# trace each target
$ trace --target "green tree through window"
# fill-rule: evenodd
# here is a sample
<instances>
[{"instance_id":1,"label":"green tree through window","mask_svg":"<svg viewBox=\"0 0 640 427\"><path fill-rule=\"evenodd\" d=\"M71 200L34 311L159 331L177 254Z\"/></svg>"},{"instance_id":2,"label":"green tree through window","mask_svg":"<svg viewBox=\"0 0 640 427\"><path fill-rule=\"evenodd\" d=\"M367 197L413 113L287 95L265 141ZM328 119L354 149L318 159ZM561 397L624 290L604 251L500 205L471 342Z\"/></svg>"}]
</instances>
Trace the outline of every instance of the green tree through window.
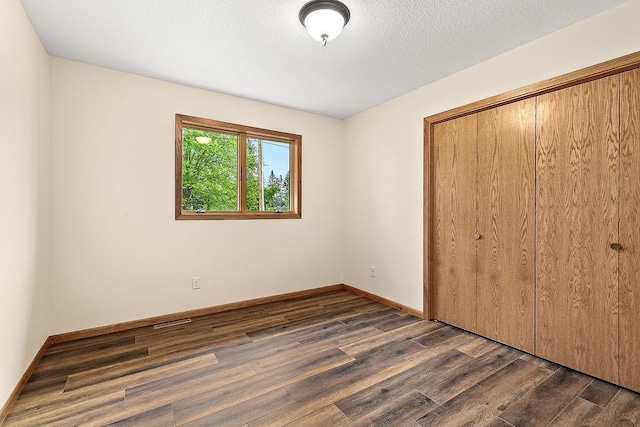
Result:
<instances>
[{"instance_id":1,"label":"green tree through window","mask_svg":"<svg viewBox=\"0 0 640 427\"><path fill-rule=\"evenodd\" d=\"M183 195L182 204L184 210L221 211L230 211L238 209L238 139L236 135L193 129L184 127L183 132ZM202 141L198 142L195 137Z\"/></svg>"}]
</instances>

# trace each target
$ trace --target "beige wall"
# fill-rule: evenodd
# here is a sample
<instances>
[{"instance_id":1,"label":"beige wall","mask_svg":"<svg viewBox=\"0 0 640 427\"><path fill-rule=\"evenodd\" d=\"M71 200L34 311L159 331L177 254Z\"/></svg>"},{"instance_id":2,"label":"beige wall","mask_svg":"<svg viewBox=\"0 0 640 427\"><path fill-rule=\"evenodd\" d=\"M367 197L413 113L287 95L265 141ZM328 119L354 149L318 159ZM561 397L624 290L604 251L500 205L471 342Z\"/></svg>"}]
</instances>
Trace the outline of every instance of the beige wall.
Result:
<instances>
[{"instance_id":1,"label":"beige wall","mask_svg":"<svg viewBox=\"0 0 640 427\"><path fill-rule=\"evenodd\" d=\"M1 0L0 5L0 130L0 198L2 202L0 212L0 408L4 403L48 335L49 295L49 222L49 59L27 18L18 0Z\"/></svg>"},{"instance_id":2,"label":"beige wall","mask_svg":"<svg viewBox=\"0 0 640 427\"><path fill-rule=\"evenodd\" d=\"M345 175L344 234L343 241L345 249L344 276L346 283L417 309L422 309L422 247L423 235L422 216L423 118L436 113L640 50L640 0L633 1L564 29L393 100L345 121L344 146ZM377 267L376 278L369 277L369 266Z\"/></svg>"},{"instance_id":3,"label":"beige wall","mask_svg":"<svg viewBox=\"0 0 640 427\"><path fill-rule=\"evenodd\" d=\"M342 122L334 119L64 60L51 58L52 126L52 245L52 333L59 333L334 284L342 283ZM176 112L302 135L303 191L302 220L175 221L174 216L174 130ZM192 276L202 277L202 290L191 291Z\"/></svg>"}]
</instances>

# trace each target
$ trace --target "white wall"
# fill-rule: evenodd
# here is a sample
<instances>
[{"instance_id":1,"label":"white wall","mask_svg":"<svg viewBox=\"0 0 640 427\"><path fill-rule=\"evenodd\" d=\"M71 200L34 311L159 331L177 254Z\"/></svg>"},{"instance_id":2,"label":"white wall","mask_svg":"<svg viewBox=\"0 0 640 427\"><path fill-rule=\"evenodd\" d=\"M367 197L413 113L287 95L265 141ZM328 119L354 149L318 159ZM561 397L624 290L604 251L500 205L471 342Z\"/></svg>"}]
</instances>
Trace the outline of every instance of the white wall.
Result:
<instances>
[{"instance_id":1,"label":"white wall","mask_svg":"<svg viewBox=\"0 0 640 427\"><path fill-rule=\"evenodd\" d=\"M423 179L423 121L424 117L640 50L640 0L633 1L564 29L388 102L345 121L344 144L345 179L344 204L345 211L343 240L345 249L344 278L346 283L417 309L422 309ZM369 278L369 269L372 265L377 267L376 278Z\"/></svg>"},{"instance_id":2,"label":"white wall","mask_svg":"<svg viewBox=\"0 0 640 427\"><path fill-rule=\"evenodd\" d=\"M49 59L25 14L18 0L1 0L0 5L0 145L0 308L0 407L2 407L31 361L48 336L49 294L49 188L48 177L50 165L49 153Z\"/></svg>"},{"instance_id":3,"label":"white wall","mask_svg":"<svg viewBox=\"0 0 640 427\"><path fill-rule=\"evenodd\" d=\"M51 58L52 138L52 334L60 333L277 294L342 283L342 122L334 119L64 60ZM176 113L186 114L302 135L302 157L303 204L301 220L259 220L175 221L174 216L174 133ZM192 276L202 277L202 290L191 291Z\"/></svg>"}]
</instances>

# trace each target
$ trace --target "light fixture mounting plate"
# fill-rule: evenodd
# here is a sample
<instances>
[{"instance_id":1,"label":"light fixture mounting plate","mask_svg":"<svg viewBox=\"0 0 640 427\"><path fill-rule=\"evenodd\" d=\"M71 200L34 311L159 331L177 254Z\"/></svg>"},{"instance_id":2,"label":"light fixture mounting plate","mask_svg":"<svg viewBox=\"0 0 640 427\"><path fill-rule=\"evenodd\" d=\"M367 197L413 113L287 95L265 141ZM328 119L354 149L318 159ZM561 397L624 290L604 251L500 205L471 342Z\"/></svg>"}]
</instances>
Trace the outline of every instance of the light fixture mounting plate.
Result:
<instances>
[{"instance_id":1,"label":"light fixture mounting plate","mask_svg":"<svg viewBox=\"0 0 640 427\"><path fill-rule=\"evenodd\" d=\"M344 26L346 26L349 21L350 17L350 12L347 6L341 2L336 0L312 0L304 5L301 9L299 13L299 19L303 26L306 17L311 13L317 10L326 10L326 9L334 11L340 14L344 19Z\"/></svg>"}]
</instances>

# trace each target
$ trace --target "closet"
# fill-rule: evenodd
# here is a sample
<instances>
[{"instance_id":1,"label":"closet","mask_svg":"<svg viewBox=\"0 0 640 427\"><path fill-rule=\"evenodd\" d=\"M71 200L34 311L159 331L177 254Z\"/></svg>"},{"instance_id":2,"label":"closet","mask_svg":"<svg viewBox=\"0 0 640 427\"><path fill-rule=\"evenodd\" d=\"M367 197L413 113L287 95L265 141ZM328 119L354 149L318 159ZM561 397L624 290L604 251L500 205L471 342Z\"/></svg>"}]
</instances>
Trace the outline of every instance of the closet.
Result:
<instances>
[{"instance_id":1,"label":"closet","mask_svg":"<svg viewBox=\"0 0 640 427\"><path fill-rule=\"evenodd\" d=\"M536 355L613 382L617 381L617 362L616 358L618 331L617 303L618 299L618 253L610 246L618 243L618 201L619 147L618 76L614 75L539 96L537 102L537 143L536 214L537 236L536 291Z\"/></svg>"},{"instance_id":2,"label":"closet","mask_svg":"<svg viewBox=\"0 0 640 427\"><path fill-rule=\"evenodd\" d=\"M441 123L434 125L434 257L434 280L442 285L435 288L434 318L479 333L493 339L527 351L533 352L533 207L535 106L532 100L525 100Z\"/></svg>"},{"instance_id":3,"label":"closet","mask_svg":"<svg viewBox=\"0 0 640 427\"><path fill-rule=\"evenodd\" d=\"M621 247L619 253L619 299L620 303L619 330L619 359L620 385L640 392L640 364L638 360L640 356L640 68L620 74L620 205L619 240Z\"/></svg>"},{"instance_id":4,"label":"closet","mask_svg":"<svg viewBox=\"0 0 640 427\"><path fill-rule=\"evenodd\" d=\"M640 392L640 365L636 360L640 352L640 52L509 93L425 118L425 317L443 321L572 368Z\"/></svg>"},{"instance_id":5,"label":"closet","mask_svg":"<svg viewBox=\"0 0 640 427\"><path fill-rule=\"evenodd\" d=\"M436 267L434 271L435 281L446 285L435 288L434 297L436 302L434 306L436 318L468 330L476 330L476 242L474 238L476 225L476 185L475 181L476 165L477 115L473 114L462 118L451 120L435 126L434 131L436 140L441 141L434 146L435 178L435 208L434 226Z\"/></svg>"},{"instance_id":6,"label":"closet","mask_svg":"<svg viewBox=\"0 0 640 427\"><path fill-rule=\"evenodd\" d=\"M478 200L476 237L478 246L477 257L477 332L489 338L529 352L534 351L534 317L533 308L534 286L534 218L533 214L534 192L534 164L535 104L531 98L478 113Z\"/></svg>"}]
</instances>

